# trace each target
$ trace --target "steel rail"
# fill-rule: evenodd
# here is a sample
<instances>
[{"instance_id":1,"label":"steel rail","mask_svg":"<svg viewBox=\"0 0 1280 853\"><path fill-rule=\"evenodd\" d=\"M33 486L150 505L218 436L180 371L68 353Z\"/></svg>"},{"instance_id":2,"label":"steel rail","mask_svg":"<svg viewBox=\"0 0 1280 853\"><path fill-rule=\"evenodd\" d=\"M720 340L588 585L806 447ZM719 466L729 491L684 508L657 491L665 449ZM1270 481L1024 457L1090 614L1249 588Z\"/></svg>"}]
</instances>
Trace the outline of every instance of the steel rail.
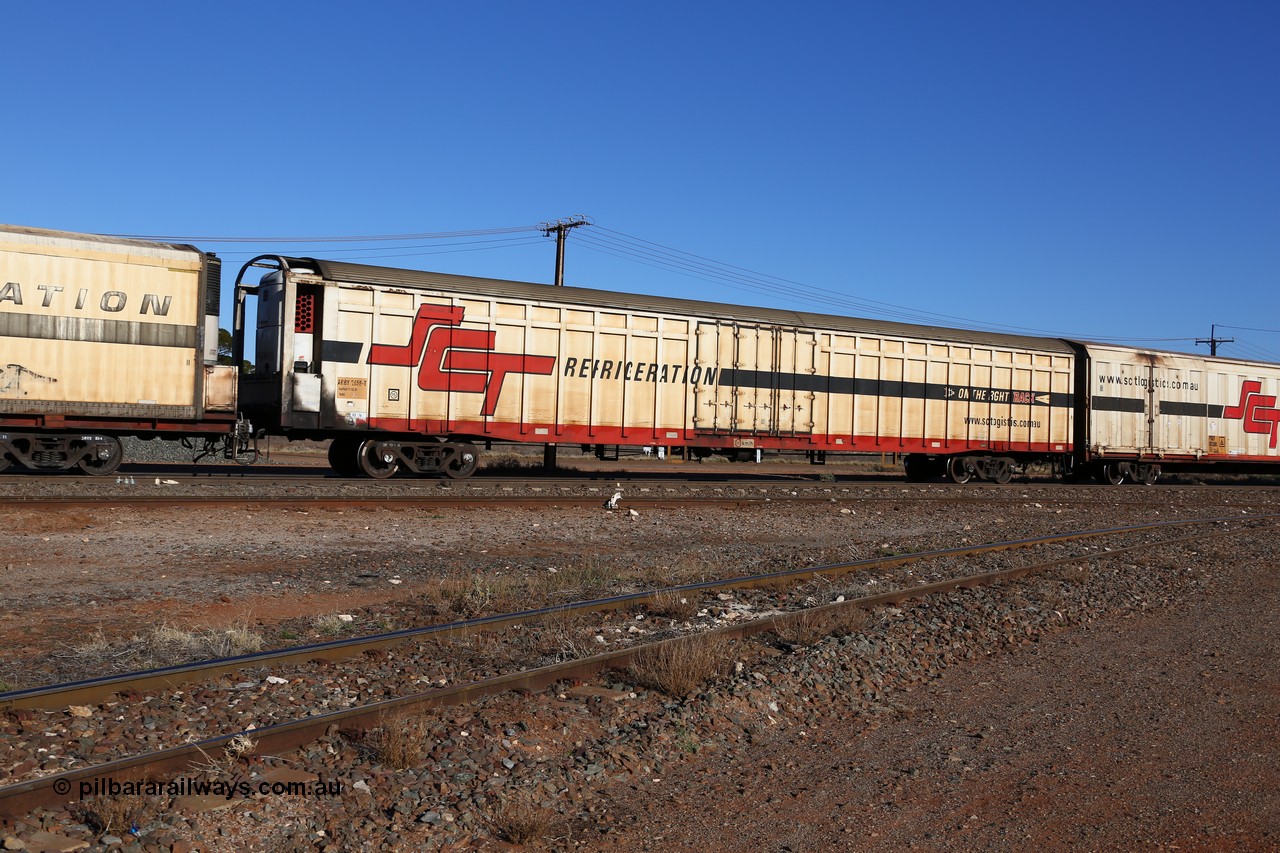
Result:
<instances>
[{"instance_id":1,"label":"steel rail","mask_svg":"<svg viewBox=\"0 0 1280 853\"><path fill-rule=\"evenodd\" d=\"M270 504L274 506L393 507L528 507L563 506L573 508L600 508L605 488L596 494L567 493L526 495L437 493L431 494L269 495L113 494L65 496L32 495L0 495L0 507L11 508L40 506L89 509L107 506L155 506L166 507L225 506L254 507ZM908 495L860 494L791 494L786 492L793 485L777 485L771 491L756 484L742 487L757 492L745 494L628 495L621 500L617 508L640 507L659 508L696 505L713 506L756 506L767 503L818 504L928 502L968 504L973 503L1009 505L1028 501L1027 496L981 494L915 493ZM1038 495L1035 499L1049 506L1079 503L1065 493L1062 497ZM1148 502L1112 501L1117 505L1144 505ZM701 488L702 484L680 483L681 487ZM670 483L662 488L675 488Z\"/></svg>"},{"instance_id":2,"label":"steel rail","mask_svg":"<svg viewBox=\"0 0 1280 853\"><path fill-rule=\"evenodd\" d=\"M485 495L357 496L241 495L237 496L155 495L125 496L42 497L22 497L0 496L0 507L37 506L88 508L107 506L260 506L266 504L285 507L294 505L347 507L364 505L413 507L542 506L589 507L600 508L603 502L599 495ZM766 503L824 504L887 499L875 499L862 496L805 496L763 494L749 495L638 496L625 498L618 508L636 507L752 505ZM958 500L954 498L939 498L943 500Z\"/></svg>"},{"instance_id":3,"label":"steel rail","mask_svg":"<svg viewBox=\"0 0 1280 853\"><path fill-rule=\"evenodd\" d=\"M56 709L75 704L95 704L123 691L142 692L169 689L243 669L349 659L363 653L430 636L449 637L537 622L564 615L619 610L649 602L658 594L689 594L707 591L778 586L816 577L833 577L870 568L895 568L924 560L961 557L1179 526L1280 518L1277 514L1172 520L927 551L707 581L509 613L280 649L0 693L0 711L27 709Z\"/></svg>"},{"instance_id":4,"label":"steel rail","mask_svg":"<svg viewBox=\"0 0 1280 853\"><path fill-rule=\"evenodd\" d=\"M346 731L360 731L380 725L389 715L411 708L422 710L459 704L511 691L536 692L563 680L582 681L608 669L620 669L630 664L641 652L689 640L686 636L619 649L582 659L508 674L245 731L226 734L175 747L46 776L0 788L0 816L16 817L42 806L59 806L71 800L71 792L90 780L116 780L145 772L148 776L183 770L228 746L235 739L246 735L254 741L251 755L277 754L316 740L335 725ZM1112 558L1132 551L1236 534L1234 529L1115 548L1111 550L1060 558L1048 562L959 577L790 612L706 631L699 635L716 635L736 640L774 629L780 625L807 615L851 609L863 609L1018 579L1063 565ZM1276 515L1178 521L1116 529L1122 531L1233 521L1275 520Z\"/></svg>"}]
</instances>

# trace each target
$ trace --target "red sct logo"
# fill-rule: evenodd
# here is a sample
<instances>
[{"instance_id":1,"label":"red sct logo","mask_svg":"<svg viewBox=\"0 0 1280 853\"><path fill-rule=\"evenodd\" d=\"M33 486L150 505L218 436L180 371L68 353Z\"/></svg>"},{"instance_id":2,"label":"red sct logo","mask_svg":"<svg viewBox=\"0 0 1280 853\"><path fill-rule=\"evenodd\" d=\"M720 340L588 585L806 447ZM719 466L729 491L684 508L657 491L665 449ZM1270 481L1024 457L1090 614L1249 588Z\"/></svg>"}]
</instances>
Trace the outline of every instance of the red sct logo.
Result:
<instances>
[{"instance_id":1,"label":"red sct logo","mask_svg":"<svg viewBox=\"0 0 1280 853\"><path fill-rule=\"evenodd\" d=\"M1261 434L1270 434L1269 448L1277 448L1278 429L1280 431L1280 409L1275 408L1277 397L1273 395L1264 395L1260 393L1262 385L1261 381L1251 380L1242 383L1240 401L1237 405L1225 408L1222 417L1230 419L1243 419L1243 428L1246 433Z\"/></svg>"},{"instance_id":2,"label":"red sct logo","mask_svg":"<svg viewBox=\"0 0 1280 853\"><path fill-rule=\"evenodd\" d=\"M494 352L496 331L460 328L464 313L464 308L436 305L421 305L416 313L409 343L404 345L373 344L366 363L376 365L399 366L420 365L416 383L421 390L484 393L481 415L489 416L494 414L504 380L509 373L549 375L554 371L555 357Z\"/></svg>"}]
</instances>

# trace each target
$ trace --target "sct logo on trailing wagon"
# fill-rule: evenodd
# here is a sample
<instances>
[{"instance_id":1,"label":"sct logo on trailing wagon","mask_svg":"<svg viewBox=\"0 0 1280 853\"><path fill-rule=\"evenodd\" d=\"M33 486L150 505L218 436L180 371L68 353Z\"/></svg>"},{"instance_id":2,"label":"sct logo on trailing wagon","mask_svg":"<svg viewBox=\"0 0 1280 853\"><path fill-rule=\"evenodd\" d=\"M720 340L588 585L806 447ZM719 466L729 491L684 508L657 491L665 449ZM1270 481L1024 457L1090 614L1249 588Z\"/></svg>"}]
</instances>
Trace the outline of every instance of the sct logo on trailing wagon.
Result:
<instances>
[{"instance_id":1,"label":"sct logo on trailing wagon","mask_svg":"<svg viewBox=\"0 0 1280 853\"><path fill-rule=\"evenodd\" d=\"M1242 419L1245 433L1270 435L1269 448L1276 448L1280 431L1280 409L1275 408L1277 397L1273 395L1261 395L1262 383L1256 380L1249 380L1242 383L1240 399L1238 404L1224 409L1223 416L1228 419Z\"/></svg>"}]
</instances>

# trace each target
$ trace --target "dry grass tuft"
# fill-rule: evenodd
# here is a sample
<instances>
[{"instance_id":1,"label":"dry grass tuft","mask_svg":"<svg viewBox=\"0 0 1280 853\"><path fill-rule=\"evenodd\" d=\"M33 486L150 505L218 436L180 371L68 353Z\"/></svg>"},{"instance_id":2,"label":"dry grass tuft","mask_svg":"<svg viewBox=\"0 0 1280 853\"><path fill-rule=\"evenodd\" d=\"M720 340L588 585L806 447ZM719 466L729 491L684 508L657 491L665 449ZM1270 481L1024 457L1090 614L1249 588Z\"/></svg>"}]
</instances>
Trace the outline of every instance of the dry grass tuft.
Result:
<instances>
[{"instance_id":1,"label":"dry grass tuft","mask_svg":"<svg viewBox=\"0 0 1280 853\"><path fill-rule=\"evenodd\" d=\"M829 636L844 636L858 632L865 628L867 621L867 612L860 608L844 607L831 610L808 609L797 611L774 620L772 631L781 641L795 645L814 645Z\"/></svg>"},{"instance_id":2,"label":"dry grass tuft","mask_svg":"<svg viewBox=\"0 0 1280 853\"><path fill-rule=\"evenodd\" d=\"M132 829L149 822L152 816L157 813L156 803L144 794L135 793L127 794L95 796L85 799L81 806L80 817L97 835L112 833L124 837Z\"/></svg>"},{"instance_id":3,"label":"dry grass tuft","mask_svg":"<svg viewBox=\"0 0 1280 853\"><path fill-rule=\"evenodd\" d=\"M534 585L533 594L540 597L550 597L557 594L567 594L576 598L587 598L606 593L613 589L620 580L619 573L610 562L597 556L592 555L551 572L540 575Z\"/></svg>"},{"instance_id":4,"label":"dry grass tuft","mask_svg":"<svg viewBox=\"0 0 1280 853\"><path fill-rule=\"evenodd\" d=\"M469 576L444 578L428 590L427 598L441 613L467 619L494 612L518 609L522 595L513 580L504 576L485 573L477 573Z\"/></svg>"},{"instance_id":5,"label":"dry grass tuft","mask_svg":"<svg viewBox=\"0 0 1280 853\"><path fill-rule=\"evenodd\" d=\"M195 630L184 630L165 624L153 627L146 635L135 635L127 641L108 640L100 630L86 641L72 648L71 652L81 663L100 662L101 669L120 670L141 670L171 665L175 663L229 657L261 651L265 644L262 636L243 624L222 630L211 628Z\"/></svg>"},{"instance_id":6,"label":"dry grass tuft","mask_svg":"<svg viewBox=\"0 0 1280 853\"><path fill-rule=\"evenodd\" d=\"M663 589L654 593L648 605L648 609L654 616L665 617L680 620L687 620L698 612L698 600L693 594L669 589Z\"/></svg>"},{"instance_id":7,"label":"dry grass tuft","mask_svg":"<svg viewBox=\"0 0 1280 853\"><path fill-rule=\"evenodd\" d=\"M186 631L167 625L161 625L154 628L149 636L142 639L144 652L161 661L167 661L176 656L188 656L213 658L228 657L260 651L263 647L263 637L245 626L236 626L220 631L213 628L195 631Z\"/></svg>"},{"instance_id":8,"label":"dry grass tuft","mask_svg":"<svg viewBox=\"0 0 1280 853\"><path fill-rule=\"evenodd\" d=\"M572 612L563 612L550 615L534 627L533 634L537 639L536 652L557 662L580 659L589 656L597 651L595 641L595 631L589 624L585 614Z\"/></svg>"},{"instance_id":9,"label":"dry grass tuft","mask_svg":"<svg viewBox=\"0 0 1280 853\"><path fill-rule=\"evenodd\" d=\"M734 662L733 644L718 634L707 633L692 636L644 648L638 652L629 669L637 683L660 691L676 698L688 696L709 680L729 674Z\"/></svg>"},{"instance_id":10,"label":"dry grass tuft","mask_svg":"<svg viewBox=\"0 0 1280 853\"><path fill-rule=\"evenodd\" d=\"M695 556L685 555L671 565L652 566L642 573L639 580L648 586L661 587L678 586L713 579L720 576L715 566L703 559Z\"/></svg>"},{"instance_id":11,"label":"dry grass tuft","mask_svg":"<svg viewBox=\"0 0 1280 853\"><path fill-rule=\"evenodd\" d=\"M1059 567L1054 574L1058 579L1073 584L1082 584L1089 580L1092 574L1092 568L1087 565L1076 564Z\"/></svg>"},{"instance_id":12,"label":"dry grass tuft","mask_svg":"<svg viewBox=\"0 0 1280 853\"><path fill-rule=\"evenodd\" d=\"M313 618L311 626L316 632L323 636L332 636L352 631L355 626L355 619L342 619L342 614L321 614Z\"/></svg>"},{"instance_id":13,"label":"dry grass tuft","mask_svg":"<svg viewBox=\"0 0 1280 853\"><path fill-rule=\"evenodd\" d=\"M201 747L196 747L203 760L193 764L193 769L200 772L221 777L232 775L236 766L242 759L253 755L257 743L248 732L242 732L235 736L225 745L221 754L211 754Z\"/></svg>"},{"instance_id":14,"label":"dry grass tuft","mask_svg":"<svg viewBox=\"0 0 1280 853\"><path fill-rule=\"evenodd\" d=\"M228 759L233 762L237 761L248 754L252 754L257 745L256 741L247 733L242 732L231 739L223 749Z\"/></svg>"},{"instance_id":15,"label":"dry grass tuft","mask_svg":"<svg viewBox=\"0 0 1280 853\"><path fill-rule=\"evenodd\" d=\"M364 741L374 752L378 761L387 766L400 770L420 766L429 754L434 741L434 733L424 717L405 714L387 715L379 721L379 726L365 734Z\"/></svg>"},{"instance_id":16,"label":"dry grass tuft","mask_svg":"<svg viewBox=\"0 0 1280 853\"><path fill-rule=\"evenodd\" d=\"M502 801L490 820L493 831L502 840L513 844L522 845L547 837L553 820L553 812L534 803L531 797L524 793L520 793Z\"/></svg>"}]
</instances>

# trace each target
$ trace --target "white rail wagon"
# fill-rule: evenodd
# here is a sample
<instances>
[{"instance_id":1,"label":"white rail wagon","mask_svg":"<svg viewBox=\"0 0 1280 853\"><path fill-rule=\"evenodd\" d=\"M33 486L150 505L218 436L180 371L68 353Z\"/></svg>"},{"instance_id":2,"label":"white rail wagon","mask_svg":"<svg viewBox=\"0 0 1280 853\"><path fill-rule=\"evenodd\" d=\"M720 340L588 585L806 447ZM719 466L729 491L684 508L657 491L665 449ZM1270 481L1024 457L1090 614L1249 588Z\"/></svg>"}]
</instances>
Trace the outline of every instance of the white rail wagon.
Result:
<instances>
[{"instance_id":1,"label":"white rail wagon","mask_svg":"<svg viewBox=\"0 0 1280 853\"><path fill-rule=\"evenodd\" d=\"M1007 480L1015 465L1033 459L1065 460L1073 450L1074 349L1061 341L376 267L304 258L262 256L245 265L236 283L236 340L244 347L246 306L256 304L256 373L241 384L241 405L257 426L282 435L335 439L330 459L338 470L388 477L400 468L465 476L474 470L480 441L682 447L692 454L770 449L907 453L909 474ZM251 270L266 269L258 282L245 281Z\"/></svg>"},{"instance_id":2,"label":"white rail wagon","mask_svg":"<svg viewBox=\"0 0 1280 853\"><path fill-rule=\"evenodd\" d=\"M1083 449L1104 482L1118 483L1128 479L1153 483L1163 467L1184 468L1212 464L1219 469L1241 470L1280 463L1280 366L1258 362L1094 344L1082 344L1088 356L1088 375L1082 397L1088 408L1088 430Z\"/></svg>"}]
</instances>

